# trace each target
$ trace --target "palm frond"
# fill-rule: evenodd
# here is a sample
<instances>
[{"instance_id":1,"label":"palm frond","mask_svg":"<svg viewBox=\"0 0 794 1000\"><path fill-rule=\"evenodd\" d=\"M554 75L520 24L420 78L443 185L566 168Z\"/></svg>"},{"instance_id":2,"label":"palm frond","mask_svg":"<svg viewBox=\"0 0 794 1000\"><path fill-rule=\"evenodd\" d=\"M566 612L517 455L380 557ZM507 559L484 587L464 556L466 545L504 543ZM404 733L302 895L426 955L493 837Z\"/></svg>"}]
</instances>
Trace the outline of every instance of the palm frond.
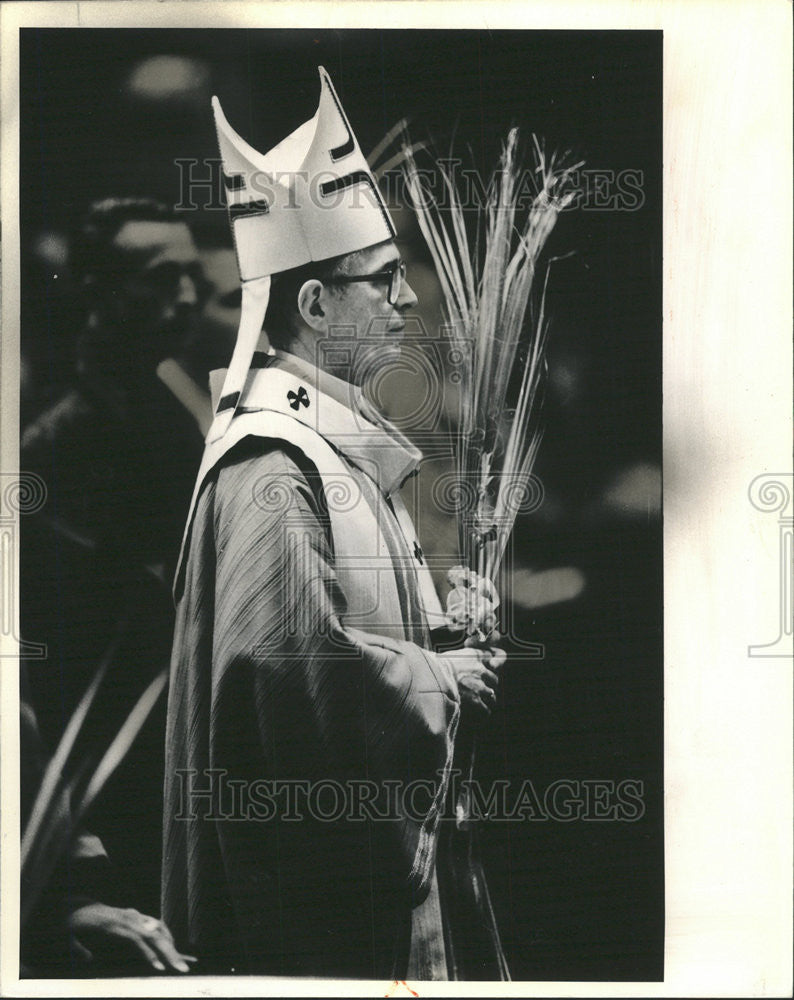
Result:
<instances>
[{"instance_id":1,"label":"palm frond","mask_svg":"<svg viewBox=\"0 0 794 1000\"><path fill-rule=\"evenodd\" d=\"M582 163L566 164L566 157L547 156L541 142L533 135L534 171L534 197L526 210L520 206L523 174L517 129L509 131L496 169L485 190L485 202L473 218L461 201L452 171L444 163L434 165L446 197L443 209L422 184L414 152L406 143L404 172L417 219L437 271L445 303L445 317L455 343L463 348L465 362L461 387L461 419L456 441L457 473L461 483L461 554L473 561L491 577L498 567L515 518L515 506L509 499L529 481L540 440L538 414L548 325L545 314L545 297L550 265L546 264L537 320L527 322L543 250L558 218L576 196L574 174ZM514 409L507 405L516 381L519 353L525 358Z\"/></svg>"},{"instance_id":2,"label":"palm frond","mask_svg":"<svg viewBox=\"0 0 794 1000\"><path fill-rule=\"evenodd\" d=\"M400 135L406 132L409 123L409 119L404 117L388 130L366 157L370 169L374 171L380 158L388 148L393 141Z\"/></svg>"},{"instance_id":3,"label":"palm frond","mask_svg":"<svg viewBox=\"0 0 794 1000\"><path fill-rule=\"evenodd\" d=\"M105 753L88 785L76 810L76 817L78 821L90 807L108 780L126 755L164 689L168 680L168 669L163 669L145 689Z\"/></svg>"},{"instance_id":4,"label":"palm frond","mask_svg":"<svg viewBox=\"0 0 794 1000\"><path fill-rule=\"evenodd\" d=\"M69 780L60 777L48 797L44 816L36 838L30 842L21 873L20 924L24 926L36 908L53 874L76 834L74 819L71 812L71 800L76 788L85 774L86 761Z\"/></svg>"},{"instance_id":5,"label":"palm frond","mask_svg":"<svg viewBox=\"0 0 794 1000\"><path fill-rule=\"evenodd\" d=\"M125 757L167 683L167 670L161 671L145 690L106 751L77 804L78 789L83 786L90 762L85 759L75 763L75 745L104 678L115 657L129 617L125 612L90 683L70 719L53 756L46 767L23 834L21 849L21 875L22 891L20 918L23 925L35 910L59 862L68 851L78 832L81 820L113 773Z\"/></svg>"},{"instance_id":6,"label":"palm frond","mask_svg":"<svg viewBox=\"0 0 794 1000\"><path fill-rule=\"evenodd\" d=\"M24 865L35 841L39 837L42 826L51 810L53 796L57 793L59 783L62 779L67 764L86 717L109 666L115 657L126 623L126 618L121 622L108 646L90 683L72 715L65 729L54 754L47 765L27 822L21 846L21 864Z\"/></svg>"}]
</instances>

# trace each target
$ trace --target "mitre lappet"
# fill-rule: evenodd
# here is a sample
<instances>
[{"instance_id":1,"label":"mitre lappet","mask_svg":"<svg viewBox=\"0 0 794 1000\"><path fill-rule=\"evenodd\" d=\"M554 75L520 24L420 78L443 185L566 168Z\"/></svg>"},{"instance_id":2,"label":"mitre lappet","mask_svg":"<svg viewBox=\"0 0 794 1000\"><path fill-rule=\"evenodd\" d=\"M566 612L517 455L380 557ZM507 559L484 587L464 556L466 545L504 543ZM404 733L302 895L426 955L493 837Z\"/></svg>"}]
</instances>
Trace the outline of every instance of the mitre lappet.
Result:
<instances>
[{"instance_id":1,"label":"mitre lappet","mask_svg":"<svg viewBox=\"0 0 794 1000\"><path fill-rule=\"evenodd\" d=\"M233 418L262 329L269 298L271 276L296 267L364 249L395 237L395 228L327 72L319 66L321 90L317 113L264 155L256 151L230 127L216 96L212 102L219 144L228 211L242 287L241 317L235 347L207 438L208 445L224 436Z\"/></svg>"}]
</instances>

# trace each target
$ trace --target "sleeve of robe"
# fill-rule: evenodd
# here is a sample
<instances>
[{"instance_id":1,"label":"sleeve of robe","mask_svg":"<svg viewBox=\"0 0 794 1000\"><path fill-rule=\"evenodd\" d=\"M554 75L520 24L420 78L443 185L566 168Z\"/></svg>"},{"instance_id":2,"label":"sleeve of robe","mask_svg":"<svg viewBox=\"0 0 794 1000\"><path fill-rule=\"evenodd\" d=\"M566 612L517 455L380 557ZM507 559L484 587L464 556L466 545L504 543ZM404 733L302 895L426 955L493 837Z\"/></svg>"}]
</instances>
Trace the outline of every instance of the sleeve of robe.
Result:
<instances>
[{"instance_id":1,"label":"sleeve of robe","mask_svg":"<svg viewBox=\"0 0 794 1000\"><path fill-rule=\"evenodd\" d=\"M344 895L346 880L373 881L369 896L376 897L388 879L414 907L426 898L432 878L439 820L450 775L460 700L454 681L436 653L408 642L366 633L345 625L346 601L334 571L333 541L314 477L301 456L266 441L231 454L200 496L194 523L191 560L202 560L200 534L213 524L214 594L208 764L216 771L250 786L262 778L320 792L314 802L299 799L296 807L305 821L307 811L323 810L329 817L291 824L223 822L217 826L230 894L238 901L255 881L278 882L278 899L300 892L326 867L333 885ZM355 794L364 795L385 820L368 823L362 809L352 818L340 816L334 783L355 812ZM279 503L260 503L264 483ZM188 567L187 589L196 570Z\"/></svg>"}]
</instances>

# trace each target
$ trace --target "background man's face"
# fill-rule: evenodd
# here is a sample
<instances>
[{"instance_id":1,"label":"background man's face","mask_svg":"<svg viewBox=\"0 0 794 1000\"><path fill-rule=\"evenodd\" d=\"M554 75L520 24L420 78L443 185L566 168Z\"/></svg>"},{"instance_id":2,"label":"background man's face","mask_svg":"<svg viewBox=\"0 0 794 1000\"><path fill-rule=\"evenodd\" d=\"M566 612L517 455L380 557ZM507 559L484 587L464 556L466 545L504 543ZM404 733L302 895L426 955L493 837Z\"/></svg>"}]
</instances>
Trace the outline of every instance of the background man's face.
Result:
<instances>
[{"instance_id":1,"label":"background man's face","mask_svg":"<svg viewBox=\"0 0 794 1000\"><path fill-rule=\"evenodd\" d=\"M118 335L125 335L125 352L130 351L143 362L155 361L176 354L195 322L203 279L197 251L190 232L182 222L131 221L124 224L114 238L113 245L123 263L107 299L107 318L119 326Z\"/></svg>"},{"instance_id":2,"label":"background man's face","mask_svg":"<svg viewBox=\"0 0 794 1000\"><path fill-rule=\"evenodd\" d=\"M397 301L392 305L388 300L389 282L379 279L336 286L328 304L328 323L329 337L323 344L332 350L355 341L351 378L358 385L383 365L399 357L406 312L418 303L407 277L402 282ZM365 275L378 272L401 259L396 245L390 241L350 255L337 269L341 275Z\"/></svg>"}]
</instances>

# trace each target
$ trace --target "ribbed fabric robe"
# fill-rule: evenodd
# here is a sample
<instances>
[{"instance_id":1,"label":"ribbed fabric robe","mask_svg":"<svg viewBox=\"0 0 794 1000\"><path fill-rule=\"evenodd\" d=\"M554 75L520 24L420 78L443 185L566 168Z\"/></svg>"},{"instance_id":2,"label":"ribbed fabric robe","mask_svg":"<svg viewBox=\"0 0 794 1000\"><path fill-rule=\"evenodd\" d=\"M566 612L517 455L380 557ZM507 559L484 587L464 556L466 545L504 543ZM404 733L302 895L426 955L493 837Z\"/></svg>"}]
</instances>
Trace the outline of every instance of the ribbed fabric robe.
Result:
<instances>
[{"instance_id":1,"label":"ribbed fabric robe","mask_svg":"<svg viewBox=\"0 0 794 1000\"><path fill-rule=\"evenodd\" d=\"M296 442L268 433L268 414L209 470L198 491L176 587L177 609L167 724L164 830L163 916L182 947L200 955L205 971L287 975L404 978L408 971L412 915L435 889L435 849L459 714L459 695L447 663L429 649L429 631L416 570L422 556L395 516L396 490L416 465L416 453L387 422L374 426L348 407L347 386L286 356L265 362L281 373L272 385L289 388L288 398L267 403L280 411L281 428L297 400L304 421L319 409L317 429L344 467L363 507L340 513L323 473ZM355 571L355 517L368 525L375 517L391 566ZM442 938L437 905L425 931L414 929L415 942L438 967ZM383 599L383 629L378 631L378 576L390 572L399 607ZM258 411L253 390L235 420ZM341 586L337 564L346 566L347 590Z\"/></svg>"}]
</instances>

